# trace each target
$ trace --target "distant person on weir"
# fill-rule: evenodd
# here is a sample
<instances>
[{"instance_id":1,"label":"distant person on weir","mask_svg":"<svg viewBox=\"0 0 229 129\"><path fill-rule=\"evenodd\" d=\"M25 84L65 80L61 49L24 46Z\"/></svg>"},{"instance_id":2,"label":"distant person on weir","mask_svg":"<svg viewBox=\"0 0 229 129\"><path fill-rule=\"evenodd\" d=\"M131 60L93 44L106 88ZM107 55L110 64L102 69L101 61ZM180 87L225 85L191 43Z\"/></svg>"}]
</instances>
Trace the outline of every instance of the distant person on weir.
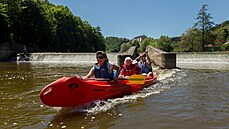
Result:
<instances>
[{"instance_id":1,"label":"distant person on weir","mask_svg":"<svg viewBox=\"0 0 229 129\"><path fill-rule=\"evenodd\" d=\"M120 72L120 67L109 62L108 59L107 54L103 51L97 51L96 55L97 63L94 64L94 65L91 69L87 75L82 78L83 80L87 80L91 78L94 75L95 78L102 78L112 80L118 80L118 76ZM116 70L117 72L117 73L114 77L113 72L113 70Z\"/></svg>"}]
</instances>

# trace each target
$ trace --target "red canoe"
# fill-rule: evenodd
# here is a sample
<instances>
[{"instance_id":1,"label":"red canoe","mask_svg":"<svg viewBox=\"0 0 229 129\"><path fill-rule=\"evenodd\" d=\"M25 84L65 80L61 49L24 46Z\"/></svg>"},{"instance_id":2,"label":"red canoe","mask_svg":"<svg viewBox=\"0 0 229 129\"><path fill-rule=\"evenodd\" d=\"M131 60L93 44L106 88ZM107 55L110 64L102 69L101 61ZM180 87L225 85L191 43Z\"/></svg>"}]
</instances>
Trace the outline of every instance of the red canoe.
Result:
<instances>
[{"instance_id":1,"label":"red canoe","mask_svg":"<svg viewBox=\"0 0 229 129\"><path fill-rule=\"evenodd\" d=\"M40 93L40 98L43 103L48 106L57 107L74 107L91 102L97 100L105 100L111 98L120 97L125 95L130 94L144 88L156 83L157 79L157 75L154 71L153 76L154 77L149 77L145 78L144 83L145 84L134 84L127 80L109 81L104 81L92 80L84 81L79 78L75 76L71 77L63 77L55 81L43 88L41 92Z\"/></svg>"}]
</instances>

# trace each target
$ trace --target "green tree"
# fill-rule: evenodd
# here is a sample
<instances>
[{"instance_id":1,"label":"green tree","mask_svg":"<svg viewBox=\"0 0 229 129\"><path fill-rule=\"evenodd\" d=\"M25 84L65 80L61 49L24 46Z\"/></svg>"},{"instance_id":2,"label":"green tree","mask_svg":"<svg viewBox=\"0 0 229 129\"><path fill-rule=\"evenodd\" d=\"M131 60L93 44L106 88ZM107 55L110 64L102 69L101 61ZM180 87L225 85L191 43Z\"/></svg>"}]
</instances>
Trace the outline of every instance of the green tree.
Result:
<instances>
[{"instance_id":1,"label":"green tree","mask_svg":"<svg viewBox=\"0 0 229 129\"><path fill-rule=\"evenodd\" d=\"M105 41L104 37L103 37L101 32L98 31L101 29L97 30L98 28L99 27L95 28L93 27L86 21L84 21L84 30L85 30L84 32L86 37L86 41L84 44L84 46L86 42L87 44L88 43L87 47L92 47L85 51L91 52L90 51L92 52L100 50L104 50L105 52Z\"/></svg>"},{"instance_id":2,"label":"green tree","mask_svg":"<svg viewBox=\"0 0 229 129\"><path fill-rule=\"evenodd\" d=\"M7 11L6 13L8 17L7 16L8 26L8 33L7 35L9 39L11 45L14 40L16 36L14 32L15 32L15 30L19 25L20 27L19 20L20 22L20 17L21 16L17 15L21 13L20 0L1 0L1 4L2 3L7 5Z\"/></svg>"},{"instance_id":3,"label":"green tree","mask_svg":"<svg viewBox=\"0 0 229 129\"><path fill-rule=\"evenodd\" d=\"M6 41L10 39L8 39L9 37L9 31L8 22L7 7L8 5L5 3L0 3L0 44L5 42Z\"/></svg>"},{"instance_id":4,"label":"green tree","mask_svg":"<svg viewBox=\"0 0 229 129\"><path fill-rule=\"evenodd\" d=\"M193 27L196 28L198 28L201 32L202 36L201 34L202 38L202 50L205 51L204 46L205 48L205 38L206 32L210 30L214 24L214 22L210 20L214 17L211 17L211 14L209 13L207 13L207 4L204 4L200 10L197 16L196 20L198 20L197 23L195 23Z\"/></svg>"},{"instance_id":5,"label":"green tree","mask_svg":"<svg viewBox=\"0 0 229 129\"><path fill-rule=\"evenodd\" d=\"M137 40L133 40L132 42L132 46L135 46L139 51L140 46L139 42Z\"/></svg>"},{"instance_id":6,"label":"green tree","mask_svg":"<svg viewBox=\"0 0 229 129\"><path fill-rule=\"evenodd\" d=\"M161 37L157 40L158 48L167 52L169 52L173 50L171 38L167 37L169 36L162 36L164 35L160 36Z\"/></svg>"},{"instance_id":7,"label":"green tree","mask_svg":"<svg viewBox=\"0 0 229 129\"><path fill-rule=\"evenodd\" d=\"M7 9L9 28L10 41L13 42L23 44L27 46L28 47L32 48L32 50L37 50L37 48L41 47L45 50L47 49L46 44L50 44L46 41L48 41L48 37L50 37L49 26L46 19L44 10L42 6L44 3L43 1L35 0L7 0L6 2L8 5Z\"/></svg>"},{"instance_id":8,"label":"green tree","mask_svg":"<svg viewBox=\"0 0 229 129\"><path fill-rule=\"evenodd\" d=\"M30 51L41 51L64 52L93 52L99 50L105 50L105 40L101 32L101 28L99 26L93 27L86 21L81 20L80 17L74 16L70 10L65 6L57 6L50 3L46 0L0 0L0 43L8 41L11 43L17 43L25 45L29 48Z\"/></svg>"},{"instance_id":9,"label":"green tree","mask_svg":"<svg viewBox=\"0 0 229 129\"><path fill-rule=\"evenodd\" d=\"M105 42L106 46L106 51L109 52L119 52L121 48L120 46L125 43L131 42L130 41L130 40L125 38L111 37L106 37L105 41L106 43Z\"/></svg>"},{"instance_id":10,"label":"green tree","mask_svg":"<svg viewBox=\"0 0 229 129\"><path fill-rule=\"evenodd\" d=\"M177 43L177 48L175 48L175 51L183 51L187 52L196 51L201 51L201 33L198 29L194 28L192 28L188 29L185 33L182 34L180 40L182 40Z\"/></svg>"},{"instance_id":11,"label":"green tree","mask_svg":"<svg viewBox=\"0 0 229 129\"><path fill-rule=\"evenodd\" d=\"M222 29L224 28L220 29L219 30L215 32L216 37L215 42L215 44L221 45L227 41L227 36L228 38L229 33L227 29Z\"/></svg>"},{"instance_id":12,"label":"green tree","mask_svg":"<svg viewBox=\"0 0 229 129\"><path fill-rule=\"evenodd\" d=\"M153 46L154 40L153 38L146 38L141 42L140 47L140 52L144 52L145 51L147 46L152 45L150 46L158 47L154 45Z\"/></svg>"},{"instance_id":13,"label":"green tree","mask_svg":"<svg viewBox=\"0 0 229 129\"><path fill-rule=\"evenodd\" d=\"M229 43L225 43L222 45L222 49L226 51L229 51Z\"/></svg>"},{"instance_id":14,"label":"green tree","mask_svg":"<svg viewBox=\"0 0 229 129\"><path fill-rule=\"evenodd\" d=\"M74 24L74 20L73 15L67 7L61 6L57 6L53 11L55 22L54 21L56 28L55 27L56 37L56 42L57 46L56 46L58 51L67 52L72 51L73 47L71 46L76 42L75 40L74 33L73 33L75 28Z\"/></svg>"},{"instance_id":15,"label":"green tree","mask_svg":"<svg viewBox=\"0 0 229 129\"><path fill-rule=\"evenodd\" d=\"M21 27L18 27L16 32L19 39L16 41L19 43L24 44L31 49L35 50L36 51L48 51L48 45L46 45L51 43L51 41L49 37L51 37L51 32L52 28L50 28L50 25L47 19L45 11L43 7L44 3L45 4L43 1L37 0L24 0L26 1L21 1L21 11L22 11L20 15L21 20L20 23Z\"/></svg>"},{"instance_id":16,"label":"green tree","mask_svg":"<svg viewBox=\"0 0 229 129\"><path fill-rule=\"evenodd\" d=\"M102 34L101 31L101 29L98 25L97 27L93 27L92 30L94 39L93 37L94 48L96 52L97 51L101 50L105 51L106 48L105 43L105 39Z\"/></svg>"},{"instance_id":17,"label":"green tree","mask_svg":"<svg viewBox=\"0 0 229 129\"><path fill-rule=\"evenodd\" d=\"M131 44L129 43L124 43L121 45L121 49L120 52L124 52L128 50L131 46Z\"/></svg>"}]
</instances>

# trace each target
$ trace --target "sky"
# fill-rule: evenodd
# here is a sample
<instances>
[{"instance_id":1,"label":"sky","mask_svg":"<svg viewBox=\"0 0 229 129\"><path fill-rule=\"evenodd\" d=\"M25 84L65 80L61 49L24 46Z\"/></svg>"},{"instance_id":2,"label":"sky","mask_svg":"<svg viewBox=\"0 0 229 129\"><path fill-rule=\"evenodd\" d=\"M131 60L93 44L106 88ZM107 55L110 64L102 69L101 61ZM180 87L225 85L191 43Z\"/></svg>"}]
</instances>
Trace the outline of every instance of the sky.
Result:
<instances>
[{"instance_id":1,"label":"sky","mask_svg":"<svg viewBox=\"0 0 229 129\"><path fill-rule=\"evenodd\" d=\"M199 11L204 4L208 5L207 9L208 9L207 13L210 13L213 18L212 20L215 24L219 24L229 19L229 9L228 11L229 0L48 0L55 5L60 5L67 6L75 16L79 16L82 20L86 20L91 25L94 27L100 26L103 36L108 37L110 36L122 38L132 39L137 36L141 35L145 35L152 38L157 39L162 35L172 37L180 36L197 22L196 18Z\"/></svg>"}]
</instances>

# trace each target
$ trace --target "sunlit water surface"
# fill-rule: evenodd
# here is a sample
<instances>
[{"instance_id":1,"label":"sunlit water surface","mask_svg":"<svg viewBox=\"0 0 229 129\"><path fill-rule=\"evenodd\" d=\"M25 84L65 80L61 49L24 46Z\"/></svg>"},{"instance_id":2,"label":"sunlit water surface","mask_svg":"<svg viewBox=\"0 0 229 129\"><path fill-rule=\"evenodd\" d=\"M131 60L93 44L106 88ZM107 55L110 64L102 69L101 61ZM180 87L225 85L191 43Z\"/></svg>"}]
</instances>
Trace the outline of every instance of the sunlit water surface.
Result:
<instances>
[{"instance_id":1,"label":"sunlit water surface","mask_svg":"<svg viewBox=\"0 0 229 129\"><path fill-rule=\"evenodd\" d=\"M166 128L170 129L199 128L203 129L216 128L229 128L229 71L207 70L176 69L168 70L162 70L154 69L158 72L159 78L159 82L134 94L125 96L121 98L111 99L104 101L98 101L93 105L85 105L79 108L55 108L44 105L39 98L39 93L44 86L63 76L83 76L88 72L91 66L83 64L81 65L72 63L68 64L60 63L0 63L0 115L0 128L6 128L41 129L46 128L89 129L125 129L129 128L136 129L148 129L152 128L157 129Z\"/></svg>"}]
</instances>

